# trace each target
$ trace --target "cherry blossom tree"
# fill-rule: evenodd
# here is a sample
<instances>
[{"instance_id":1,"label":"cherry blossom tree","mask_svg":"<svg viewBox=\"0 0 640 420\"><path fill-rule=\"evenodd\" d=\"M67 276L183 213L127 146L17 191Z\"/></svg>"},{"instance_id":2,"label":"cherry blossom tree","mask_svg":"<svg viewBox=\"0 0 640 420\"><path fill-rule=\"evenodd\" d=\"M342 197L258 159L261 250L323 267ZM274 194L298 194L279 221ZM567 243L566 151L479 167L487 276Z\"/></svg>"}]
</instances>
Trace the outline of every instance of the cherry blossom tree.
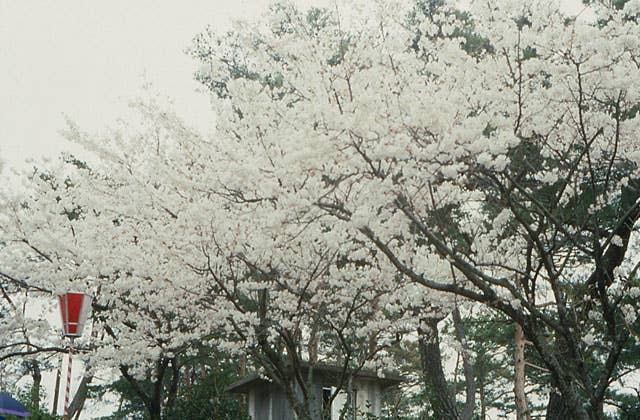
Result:
<instances>
[{"instance_id":1,"label":"cherry blossom tree","mask_svg":"<svg viewBox=\"0 0 640 420\"><path fill-rule=\"evenodd\" d=\"M90 368L120 367L126 371L138 367L138 374L158 358L154 350L164 344L173 351L170 343L162 343L156 331L148 327L156 319L156 314L151 314L143 299L136 299L136 295L145 284L144 280L133 282L132 276L120 275L123 266L112 267L115 271L107 271L106 266L99 267L100 262L107 258L113 243L109 245L105 235L106 229L100 225L112 226L114 219L107 216L100 221L97 213L105 210L78 199L96 199L95 193L90 195L77 184L78 175L73 172L87 170L70 164L64 164L59 168L52 168L46 172L38 172L31 177L31 191L8 205L10 211L3 215L3 239L6 245L3 251L3 268L7 277L17 279L26 286L39 289L45 295L39 299L56 302L50 294L67 290L78 290L97 294L94 308L93 319L98 322L89 336L75 344L83 358L91 351ZM65 351L61 342L58 346L29 343L29 351L36 353L47 351ZM46 333L32 334L45 342L54 342L59 333L50 330ZM119 291L122 305L112 309L109 301L114 289ZM44 315L42 319L54 317L58 309L52 306L48 315ZM125 312L126 307L138 314L135 319ZM122 287L123 277L131 280L129 287ZM95 340L100 334L104 340ZM102 284L98 284L97 279L103 280Z\"/></svg>"},{"instance_id":2,"label":"cherry blossom tree","mask_svg":"<svg viewBox=\"0 0 640 420\"><path fill-rule=\"evenodd\" d=\"M639 61L638 2L629 1L622 10L596 6L597 23L565 15L554 2L542 1L523 5L510 2L474 3L469 13L479 37L486 40L487 51L470 55L461 37L415 37L415 28L406 24L407 9L396 3L376 4L376 14L329 14L320 27L290 6L279 8L261 24L243 27L208 44L201 79L219 91L217 105L219 137L251 155L233 161L256 182L255 191L271 187L280 203L287 200L300 221L331 217L337 225L348 223L403 278L432 290L458 295L502 312L519 325L544 361L553 388L548 417L602 418L607 389L625 373L621 357L633 350L636 333L637 257L634 230L639 215L637 126ZM443 14L423 21L419 29L424 34L454 34L456 16Z\"/></svg>"},{"instance_id":3,"label":"cherry blossom tree","mask_svg":"<svg viewBox=\"0 0 640 420\"><path fill-rule=\"evenodd\" d=\"M154 174L148 167L138 165L136 150L143 150L147 143L131 136L152 136L153 145L157 145L160 129L153 120L145 121L139 120L115 127L106 134L110 141L120 145L113 150L130 154L127 162L137 171L115 165L106 171L103 166L109 162L101 153L108 149L102 148L93 155L91 166L70 156L55 164L39 170L27 180L25 193L8 202L2 217L2 236L5 246L2 250L2 265L5 277L14 279L29 287L53 294L67 290L85 291L94 295L93 330L88 338L77 344L78 350L88 364L88 378L97 370L117 369L134 386L152 418L160 418L163 405L172 403L176 385L165 385L166 377L178 380L182 356L196 351L202 338L216 329L216 318L183 303L200 295L195 274L170 257L172 249L164 245L172 233L170 224L176 219L162 199L171 200L159 192L152 182ZM70 138L78 138L84 135L72 124L67 133ZM150 377L154 385L150 391L143 389L139 380ZM129 142L130 149L122 149L122 142ZM157 163L147 158L149 165Z\"/></svg>"},{"instance_id":4,"label":"cherry blossom tree","mask_svg":"<svg viewBox=\"0 0 640 420\"><path fill-rule=\"evenodd\" d=\"M57 166L39 172L29 179L29 192L10 204L3 220L4 237L10 246L3 249L3 261L10 275L46 290L80 289L94 293L94 331L89 343L80 348L90 367L90 373L112 367L131 383L153 419L171 411L183 361L203 346L211 345L239 358L249 353L255 366L287 391L291 404L302 419L318 416L310 390L312 367L317 364L340 364L339 388L348 391L349 378L363 368L380 368L387 347L397 341L397 335L411 329L398 310L381 311L398 300L395 272L382 272L374 255L352 236L357 233L347 224L326 226L321 220L298 222L293 203L272 198L268 189L253 190L255 179L238 174L239 181L228 170L230 150L203 138L180 122L172 113L153 102L137 102L135 116L99 136L87 134L71 123L65 135L85 147L89 164L69 156ZM152 377L151 391L142 387L142 379Z\"/></svg>"}]
</instances>

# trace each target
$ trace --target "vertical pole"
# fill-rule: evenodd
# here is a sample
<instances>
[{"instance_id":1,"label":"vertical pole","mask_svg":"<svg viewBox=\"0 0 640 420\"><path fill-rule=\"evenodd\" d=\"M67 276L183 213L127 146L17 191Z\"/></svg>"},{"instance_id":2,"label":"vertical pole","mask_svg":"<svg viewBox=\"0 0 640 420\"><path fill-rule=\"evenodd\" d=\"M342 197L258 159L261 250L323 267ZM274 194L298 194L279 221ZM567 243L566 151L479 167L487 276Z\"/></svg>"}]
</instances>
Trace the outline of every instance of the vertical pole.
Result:
<instances>
[{"instance_id":1,"label":"vertical pole","mask_svg":"<svg viewBox=\"0 0 640 420\"><path fill-rule=\"evenodd\" d=\"M60 361L60 365L58 369L56 371L56 377L54 393L54 397L53 404L52 413L55 417L57 414L58 404L59 392L60 388L61 372L63 367L63 363L64 357L61 357Z\"/></svg>"},{"instance_id":2,"label":"vertical pole","mask_svg":"<svg viewBox=\"0 0 640 420\"><path fill-rule=\"evenodd\" d=\"M64 416L65 420L69 420L69 411L68 413L69 405L69 400L71 384L72 365L73 347L73 338L71 338L70 341L68 360L67 378L66 385L65 393L64 408Z\"/></svg>"}]
</instances>

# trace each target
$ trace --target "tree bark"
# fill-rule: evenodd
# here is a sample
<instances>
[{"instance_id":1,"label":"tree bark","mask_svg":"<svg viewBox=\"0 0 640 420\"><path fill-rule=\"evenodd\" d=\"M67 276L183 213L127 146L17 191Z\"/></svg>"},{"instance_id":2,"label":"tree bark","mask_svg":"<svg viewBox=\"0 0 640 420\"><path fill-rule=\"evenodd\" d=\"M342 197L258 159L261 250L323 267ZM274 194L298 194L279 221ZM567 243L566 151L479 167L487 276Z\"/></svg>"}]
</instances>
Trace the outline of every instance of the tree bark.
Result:
<instances>
[{"instance_id":1,"label":"tree bark","mask_svg":"<svg viewBox=\"0 0 640 420\"><path fill-rule=\"evenodd\" d=\"M161 420L162 415L163 389L163 381L165 373L169 363L169 359L164 358L158 362L158 370L157 377L153 385L153 393L151 397L149 406L150 416L150 420Z\"/></svg>"},{"instance_id":2,"label":"tree bark","mask_svg":"<svg viewBox=\"0 0 640 420\"><path fill-rule=\"evenodd\" d=\"M549 401L547 406L546 417L547 420L563 420L569 418L570 412L563 399L560 393L554 390L549 393Z\"/></svg>"},{"instance_id":3,"label":"tree bark","mask_svg":"<svg viewBox=\"0 0 640 420\"><path fill-rule=\"evenodd\" d=\"M247 354L243 352L240 356L239 358L238 367L238 373L241 378L243 378L246 374L247 358Z\"/></svg>"},{"instance_id":4,"label":"tree bark","mask_svg":"<svg viewBox=\"0 0 640 420\"><path fill-rule=\"evenodd\" d=\"M355 412L356 406L353 399L354 394L353 381L353 377L349 376L345 390L346 394L346 400L345 405L341 411L340 415L339 420L355 420L357 413Z\"/></svg>"},{"instance_id":5,"label":"tree bark","mask_svg":"<svg viewBox=\"0 0 640 420\"><path fill-rule=\"evenodd\" d=\"M558 337L555 343L549 343L539 328L535 328L535 324L527 323L523 328L551 373L552 384L555 388L555 395L551 394L548 409L549 419L567 419L586 420L600 418L589 414L583 405L584 400L577 392L581 380L575 376L578 372L576 360L571 358L566 349L567 343L563 341L562 337ZM559 412L560 417L553 417Z\"/></svg>"},{"instance_id":6,"label":"tree bark","mask_svg":"<svg viewBox=\"0 0 640 420\"><path fill-rule=\"evenodd\" d=\"M526 396L525 357L525 337L521 324L515 323L514 344L514 388L516 411L516 416L517 420L531 420Z\"/></svg>"},{"instance_id":7,"label":"tree bark","mask_svg":"<svg viewBox=\"0 0 640 420\"><path fill-rule=\"evenodd\" d=\"M166 409L167 413L172 413L173 411L178 388L180 373L180 368L176 356L171 359L172 376L167 398Z\"/></svg>"},{"instance_id":8,"label":"tree bark","mask_svg":"<svg viewBox=\"0 0 640 420\"><path fill-rule=\"evenodd\" d=\"M312 365L318 363L318 357L319 337L316 325L311 330L311 334L309 340L308 346L309 362Z\"/></svg>"},{"instance_id":9,"label":"tree bark","mask_svg":"<svg viewBox=\"0 0 640 420\"><path fill-rule=\"evenodd\" d=\"M54 391L54 396L52 409L52 413L54 416L57 415L58 400L59 396L60 382L61 378L60 369L56 369L56 377Z\"/></svg>"},{"instance_id":10,"label":"tree bark","mask_svg":"<svg viewBox=\"0 0 640 420\"><path fill-rule=\"evenodd\" d=\"M164 377L169 363L169 359L163 358L157 361L157 375L156 379L153 383L153 391L151 395L148 395L142 388L137 380L130 374L127 366L120 365L120 370L123 376L132 386L134 391L143 402L148 411L150 420L161 420L163 398L162 394Z\"/></svg>"},{"instance_id":11,"label":"tree bark","mask_svg":"<svg viewBox=\"0 0 640 420\"><path fill-rule=\"evenodd\" d=\"M476 386L474 368L473 364L471 362L470 351L466 342L465 333L458 307L456 306L453 312L454 331L455 331L456 338L462 347L462 353L463 369L465 380L465 403L461 417L464 420L472 420L475 407L475 402Z\"/></svg>"},{"instance_id":12,"label":"tree bark","mask_svg":"<svg viewBox=\"0 0 640 420\"><path fill-rule=\"evenodd\" d=\"M79 420L82 410L84 406L84 404L86 400L86 398L82 400L79 407L77 409L75 413L75 420Z\"/></svg>"},{"instance_id":13,"label":"tree bark","mask_svg":"<svg viewBox=\"0 0 640 420\"><path fill-rule=\"evenodd\" d=\"M427 318L422 320L420 327L418 328L419 340L419 345L423 376L429 399L434 413L434 417L439 419L456 420L460 420L460 416L457 412L454 398L450 394L449 388L444 373L442 363L442 357L439 345L439 337L437 325L441 319L433 318Z\"/></svg>"},{"instance_id":14,"label":"tree bark","mask_svg":"<svg viewBox=\"0 0 640 420\"><path fill-rule=\"evenodd\" d=\"M31 391L31 401L34 406L40 408L40 391L42 376L38 361L37 360L33 360L29 362L33 380Z\"/></svg>"},{"instance_id":15,"label":"tree bark","mask_svg":"<svg viewBox=\"0 0 640 420\"><path fill-rule=\"evenodd\" d=\"M481 414L481 420L486 420L486 415L487 407L485 399L485 391L484 382L481 381L479 388L481 411L480 416Z\"/></svg>"},{"instance_id":16,"label":"tree bark","mask_svg":"<svg viewBox=\"0 0 640 420\"><path fill-rule=\"evenodd\" d=\"M87 398L88 386L91 383L93 376L89 376L85 375L82 378L77 391L69 405L69 417L71 418L75 416L75 415L79 415L84 405L86 398Z\"/></svg>"}]
</instances>

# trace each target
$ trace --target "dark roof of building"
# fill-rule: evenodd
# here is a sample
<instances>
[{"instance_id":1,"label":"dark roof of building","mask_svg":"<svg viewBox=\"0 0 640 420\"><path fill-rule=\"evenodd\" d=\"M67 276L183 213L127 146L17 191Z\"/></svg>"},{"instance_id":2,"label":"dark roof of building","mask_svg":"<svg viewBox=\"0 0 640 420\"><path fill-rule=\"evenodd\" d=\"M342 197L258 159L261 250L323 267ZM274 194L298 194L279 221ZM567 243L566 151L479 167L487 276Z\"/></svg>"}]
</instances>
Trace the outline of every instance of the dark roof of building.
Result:
<instances>
[{"instance_id":1,"label":"dark roof of building","mask_svg":"<svg viewBox=\"0 0 640 420\"><path fill-rule=\"evenodd\" d=\"M353 377L357 379L371 379L381 384L383 388L398 385L406 380L405 378L393 373L385 371L380 373L370 370L360 369ZM256 374L251 374L233 383L225 389L229 392L240 393L248 393L250 389L262 384L269 384L272 382L263 378ZM337 365L319 364L312 366L316 374L328 385L336 386L339 376L343 373L343 368ZM303 374L309 371L309 363L304 363L302 367Z\"/></svg>"},{"instance_id":2,"label":"dark roof of building","mask_svg":"<svg viewBox=\"0 0 640 420\"><path fill-rule=\"evenodd\" d=\"M236 393L248 393L250 389L256 386L257 384L262 383L268 384L268 381L260 377L256 374L252 374L233 383L226 388L226 391Z\"/></svg>"}]
</instances>

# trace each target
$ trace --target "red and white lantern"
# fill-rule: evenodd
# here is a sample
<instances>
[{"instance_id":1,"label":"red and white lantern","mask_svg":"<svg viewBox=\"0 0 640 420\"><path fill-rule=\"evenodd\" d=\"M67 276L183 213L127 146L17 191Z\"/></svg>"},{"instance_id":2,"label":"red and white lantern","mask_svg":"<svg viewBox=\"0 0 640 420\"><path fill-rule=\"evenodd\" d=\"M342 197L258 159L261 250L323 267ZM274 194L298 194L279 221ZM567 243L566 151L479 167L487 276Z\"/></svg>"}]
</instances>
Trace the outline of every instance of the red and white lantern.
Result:
<instances>
[{"instance_id":1,"label":"red and white lantern","mask_svg":"<svg viewBox=\"0 0 640 420\"><path fill-rule=\"evenodd\" d=\"M59 295L59 299L63 326L63 335L71 338L80 337L87 319L89 310L91 306L92 297L82 293L67 293Z\"/></svg>"}]
</instances>

